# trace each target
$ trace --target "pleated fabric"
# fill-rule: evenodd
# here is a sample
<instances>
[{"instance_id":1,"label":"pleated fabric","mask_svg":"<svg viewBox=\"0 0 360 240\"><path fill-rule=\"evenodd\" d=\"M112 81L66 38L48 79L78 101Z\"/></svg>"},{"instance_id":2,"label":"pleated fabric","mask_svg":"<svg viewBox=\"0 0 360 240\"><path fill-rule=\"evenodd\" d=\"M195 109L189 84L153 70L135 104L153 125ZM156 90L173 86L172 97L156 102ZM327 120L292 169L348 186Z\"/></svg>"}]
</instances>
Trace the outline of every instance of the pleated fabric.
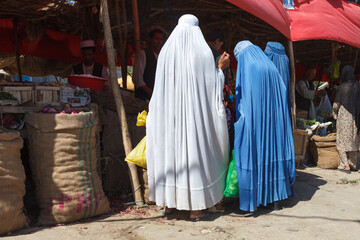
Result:
<instances>
[{"instance_id":1,"label":"pleated fabric","mask_svg":"<svg viewBox=\"0 0 360 240\"><path fill-rule=\"evenodd\" d=\"M287 93L286 93L289 109L291 106L291 97L290 80L290 76L289 59L286 54L284 46L280 43L276 42L268 42L264 51L264 52L270 59L274 64L278 70L281 76L286 88Z\"/></svg>"},{"instance_id":2,"label":"pleated fabric","mask_svg":"<svg viewBox=\"0 0 360 240\"><path fill-rule=\"evenodd\" d=\"M293 144L292 131L289 110L287 105L286 88L284 83L276 67L260 48L247 41L242 41L237 44L234 50L235 56L238 62L238 66L236 80L236 108L235 139L234 144L235 160L238 176L240 209L246 211L255 211L259 205L265 206L270 203L288 198L292 193L292 186L295 180L294 148Z\"/></svg>"},{"instance_id":3,"label":"pleated fabric","mask_svg":"<svg viewBox=\"0 0 360 240\"><path fill-rule=\"evenodd\" d=\"M192 15L184 15L179 20L178 24L163 47L159 55L157 66L154 90L149 107L149 114L147 120L147 150L146 148L149 188L149 201L155 201L157 205L184 210L201 210L212 206L221 200L225 186L225 180L228 163L229 151L229 144L226 117L223 102L223 92L224 76L221 70L216 68L212 53L203 36L196 17Z\"/></svg>"}]
</instances>

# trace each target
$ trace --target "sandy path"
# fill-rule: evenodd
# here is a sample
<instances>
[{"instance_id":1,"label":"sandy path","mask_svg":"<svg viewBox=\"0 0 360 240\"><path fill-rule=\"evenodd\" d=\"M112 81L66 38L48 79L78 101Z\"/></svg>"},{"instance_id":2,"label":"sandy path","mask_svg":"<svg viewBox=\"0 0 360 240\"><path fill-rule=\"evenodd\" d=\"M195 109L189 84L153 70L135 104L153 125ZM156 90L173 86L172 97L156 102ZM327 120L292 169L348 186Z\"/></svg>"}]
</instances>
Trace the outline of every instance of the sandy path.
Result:
<instances>
[{"instance_id":1,"label":"sandy path","mask_svg":"<svg viewBox=\"0 0 360 240\"><path fill-rule=\"evenodd\" d=\"M161 217L160 208L156 207L129 210L118 214L90 219L80 222L48 228L31 228L18 231L9 236L3 238L4 240L17 239L31 240L36 239L47 240L84 239L88 240L107 239L151 239L155 240L176 239L205 239L209 240L216 239L275 239L360 239L360 174L354 173L347 175L334 170L324 170L317 168L308 168L304 170L298 170L295 186L295 198L284 201L280 205L281 210L274 210L267 208L261 208L253 214L232 210L230 205L229 210L224 213L211 214L209 221L195 223L188 221L186 212L176 212L173 217L167 219ZM342 175L348 178L349 183L340 185L336 183Z\"/></svg>"}]
</instances>

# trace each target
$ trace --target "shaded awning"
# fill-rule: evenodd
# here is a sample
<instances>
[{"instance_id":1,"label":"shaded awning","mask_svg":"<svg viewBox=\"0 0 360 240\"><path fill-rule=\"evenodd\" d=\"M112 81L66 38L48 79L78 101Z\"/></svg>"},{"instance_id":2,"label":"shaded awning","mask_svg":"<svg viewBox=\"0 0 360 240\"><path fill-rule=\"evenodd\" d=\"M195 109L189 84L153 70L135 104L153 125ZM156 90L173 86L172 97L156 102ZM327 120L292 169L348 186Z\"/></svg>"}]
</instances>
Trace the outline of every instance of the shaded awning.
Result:
<instances>
[{"instance_id":1,"label":"shaded awning","mask_svg":"<svg viewBox=\"0 0 360 240\"><path fill-rule=\"evenodd\" d=\"M77 35L73 35L55 31L45 28L43 32L39 35L33 43L27 36L24 32L22 28L17 29L19 38L18 48L20 55L26 55L39 57L49 59L61 60L67 62L81 62L82 60L80 48L81 37ZM11 19L0 19L0 53L14 53L15 42L14 37L13 23ZM105 44L103 39L98 39L96 46L95 62L96 61L107 66L107 58ZM119 57L116 64L120 65Z\"/></svg>"},{"instance_id":2,"label":"shaded awning","mask_svg":"<svg viewBox=\"0 0 360 240\"><path fill-rule=\"evenodd\" d=\"M294 0L293 5L294 9L287 9L283 7L282 0L260 0L256 1L248 0L227 0L227 1L256 16L268 23L278 30L289 39L293 41L320 39L332 40L346 43L353 46L360 48L360 6L353 2L338 0Z\"/></svg>"}]
</instances>

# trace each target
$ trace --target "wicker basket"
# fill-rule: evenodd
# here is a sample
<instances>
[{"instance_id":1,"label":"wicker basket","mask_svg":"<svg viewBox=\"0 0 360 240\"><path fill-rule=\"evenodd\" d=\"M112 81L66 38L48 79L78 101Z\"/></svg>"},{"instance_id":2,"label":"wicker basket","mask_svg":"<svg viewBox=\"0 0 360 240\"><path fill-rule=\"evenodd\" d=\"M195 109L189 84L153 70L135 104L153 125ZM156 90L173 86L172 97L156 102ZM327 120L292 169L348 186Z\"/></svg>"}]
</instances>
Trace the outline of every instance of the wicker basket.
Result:
<instances>
[{"instance_id":1,"label":"wicker basket","mask_svg":"<svg viewBox=\"0 0 360 240\"><path fill-rule=\"evenodd\" d=\"M295 165L297 169L299 166L300 161L304 160L305 158L307 142L308 142L309 136L305 130L295 129L293 132L294 147L295 153Z\"/></svg>"}]
</instances>

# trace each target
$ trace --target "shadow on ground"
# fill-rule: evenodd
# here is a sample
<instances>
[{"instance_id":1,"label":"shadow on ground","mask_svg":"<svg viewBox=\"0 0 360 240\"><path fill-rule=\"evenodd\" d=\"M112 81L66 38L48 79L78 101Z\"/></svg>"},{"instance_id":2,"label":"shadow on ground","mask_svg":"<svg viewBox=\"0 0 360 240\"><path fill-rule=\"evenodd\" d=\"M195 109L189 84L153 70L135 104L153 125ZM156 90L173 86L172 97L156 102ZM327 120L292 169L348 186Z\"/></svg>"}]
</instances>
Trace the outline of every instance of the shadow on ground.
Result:
<instances>
[{"instance_id":1,"label":"shadow on ground","mask_svg":"<svg viewBox=\"0 0 360 240\"><path fill-rule=\"evenodd\" d=\"M300 202L306 201L310 201L320 186L326 184L327 182L317 175L301 171L296 171L296 180L294 186L294 196L276 203L269 204L268 206L259 206L256 211L252 213L243 211L239 209L239 204L238 199L225 199L224 201L227 213L232 213L238 216L240 215L244 217L257 217L285 208L291 208L295 206Z\"/></svg>"}]
</instances>

